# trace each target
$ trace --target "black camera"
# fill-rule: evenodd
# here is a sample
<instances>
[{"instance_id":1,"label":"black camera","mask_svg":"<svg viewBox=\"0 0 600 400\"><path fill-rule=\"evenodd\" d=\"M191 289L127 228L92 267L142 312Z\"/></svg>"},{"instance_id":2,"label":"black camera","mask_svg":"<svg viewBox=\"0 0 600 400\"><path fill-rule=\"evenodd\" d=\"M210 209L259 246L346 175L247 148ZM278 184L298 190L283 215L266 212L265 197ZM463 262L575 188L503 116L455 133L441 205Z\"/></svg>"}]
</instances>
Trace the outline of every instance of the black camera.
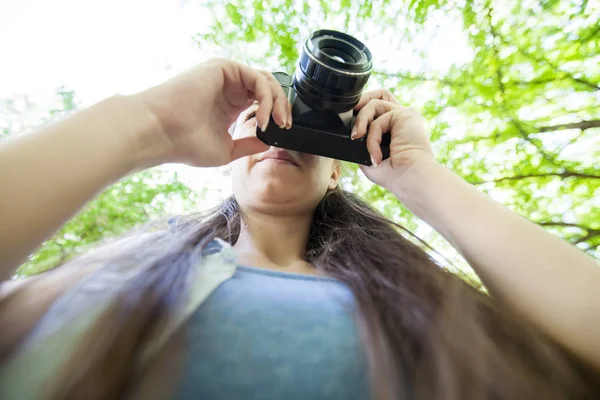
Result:
<instances>
[{"instance_id":1,"label":"black camera","mask_svg":"<svg viewBox=\"0 0 600 400\"><path fill-rule=\"evenodd\" d=\"M304 44L299 62L293 77L283 72L277 72L273 74L281 85L292 106L293 127L289 130L281 129L272 120L265 132L257 128L257 137L268 145L371 166L370 158L366 145L366 134L362 139L351 140L350 135L355 119L353 108L360 100L363 88L367 82L372 70L372 57L368 48L357 39L347 34L331 30L318 30L311 34ZM389 157L390 134L383 134L381 148L384 160Z\"/></svg>"}]
</instances>

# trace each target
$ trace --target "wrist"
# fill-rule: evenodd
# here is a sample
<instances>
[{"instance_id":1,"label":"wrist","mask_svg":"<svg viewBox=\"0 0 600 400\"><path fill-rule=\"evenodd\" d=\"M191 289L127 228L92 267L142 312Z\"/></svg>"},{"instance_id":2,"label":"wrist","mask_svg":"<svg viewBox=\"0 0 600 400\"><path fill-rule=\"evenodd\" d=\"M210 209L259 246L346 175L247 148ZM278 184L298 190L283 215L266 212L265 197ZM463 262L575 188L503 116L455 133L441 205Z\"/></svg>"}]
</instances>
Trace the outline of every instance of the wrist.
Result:
<instances>
[{"instance_id":1,"label":"wrist","mask_svg":"<svg viewBox=\"0 0 600 400\"><path fill-rule=\"evenodd\" d=\"M393 191L402 191L410 188L417 183L418 179L423 173L425 171L440 165L431 153L419 151L416 151L412 154L403 156L401 164L394 162L394 170L397 171L394 176L389 185L388 190Z\"/></svg>"},{"instance_id":2,"label":"wrist","mask_svg":"<svg viewBox=\"0 0 600 400\"><path fill-rule=\"evenodd\" d=\"M436 175L439 175L442 170L447 170L444 166L438 163L432 155L426 155L414 157L401 168L401 171L390 184L389 190L403 203L407 205L412 202L417 201L419 197L428 186L432 184Z\"/></svg>"},{"instance_id":3,"label":"wrist","mask_svg":"<svg viewBox=\"0 0 600 400\"><path fill-rule=\"evenodd\" d=\"M171 147L171 143L163 132L163 128L158 117L138 95L130 95L126 96L118 95L113 98L121 109L120 115L123 119L123 124L126 124L128 133L128 141L129 153L131 157L131 167L133 171L137 171L156 166L168 161L167 155Z\"/></svg>"}]
</instances>

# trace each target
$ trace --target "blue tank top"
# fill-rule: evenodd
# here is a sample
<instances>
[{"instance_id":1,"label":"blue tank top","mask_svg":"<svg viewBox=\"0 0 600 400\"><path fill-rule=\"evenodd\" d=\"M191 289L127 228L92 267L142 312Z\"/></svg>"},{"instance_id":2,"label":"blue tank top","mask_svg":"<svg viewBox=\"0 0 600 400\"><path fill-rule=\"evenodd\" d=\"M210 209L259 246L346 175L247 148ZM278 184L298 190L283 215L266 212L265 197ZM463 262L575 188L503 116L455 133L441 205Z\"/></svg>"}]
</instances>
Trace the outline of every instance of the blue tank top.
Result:
<instances>
[{"instance_id":1,"label":"blue tank top","mask_svg":"<svg viewBox=\"0 0 600 400\"><path fill-rule=\"evenodd\" d=\"M188 329L188 343L183 373L173 395L174 399L214 400L245 399L276 400L367 399L370 394L365 357L353 316L356 311L355 299L348 287L333 279L236 266L234 249L219 238L207 245L192 277L189 297L173 311L173 319L154 335L146 347L140 350L140 361L156 354L176 329L185 323ZM79 346L72 346L87 335L116 297L135 288L136 278L145 272L137 263L109 263L86 277L55 301L8 361L0 367L0 399L37 400L56 390L62 390L60 377Z\"/></svg>"},{"instance_id":2,"label":"blue tank top","mask_svg":"<svg viewBox=\"0 0 600 400\"><path fill-rule=\"evenodd\" d=\"M188 346L187 359L175 399L231 400L236 399L284 400L367 399L370 393L365 357L353 316L356 306L352 293L345 285L333 279L239 266L232 278L221 284L194 313L188 322Z\"/></svg>"}]
</instances>

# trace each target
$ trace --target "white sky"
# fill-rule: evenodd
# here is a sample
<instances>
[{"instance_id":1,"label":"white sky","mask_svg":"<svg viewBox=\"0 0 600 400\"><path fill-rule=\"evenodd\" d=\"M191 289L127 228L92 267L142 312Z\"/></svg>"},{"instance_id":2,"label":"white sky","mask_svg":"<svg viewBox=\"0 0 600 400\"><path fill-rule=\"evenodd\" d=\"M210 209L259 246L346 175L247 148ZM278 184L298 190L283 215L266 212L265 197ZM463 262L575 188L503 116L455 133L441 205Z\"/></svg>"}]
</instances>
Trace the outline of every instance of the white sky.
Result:
<instances>
[{"instance_id":1,"label":"white sky","mask_svg":"<svg viewBox=\"0 0 600 400\"><path fill-rule=\"evenodd\" d=\"M0 93L4 95L8 92L31 93L53 92L60 82L75 90L79 99L87 105L118 92L125 94L143 89L171 76L169 69L180 70L204 59L191 40L199 25L205 24L206 14L190 6L182 9L178 1L158 0L147 1L137 0L52 0L3 0L0 4L0 52L3 60L0 64Z\"/></svg>"},{"instance_id":2,"label":"white sky","mask_svg":"<svg viewBox=\"0 0 600 400\"><path fill-rule=\"evenodd\" d=\"M214 55L202 53L193 41L191 36L210 24L211 14L200 6L201 1L187 0L0 0L0 100L15 95L26 95L43 110L48 110L55 99L56 88L61 85L75 91L77 99L86 107L116 93L127 94L142 90L165 80L177 73ZM455 62L459 64L472 58L460 25L442 15L429 21L425 33L413 40L413 46L426 46L430 49L425 59L416 56L409 46L401 46L401 52L390 54L388 40L374 40L368 43L376 61L384 62L392 69L407 69L422 68L442 72ZM178 171L183 181L195 189L209 188L207 206L218 202L221 197L229 192L229 179L222 175L223 170L210 170L179 166L167 166ZM427 235L428 227L423 225L415 233L420 236ZM452 258L453 253L443 252ZM370 29L367 23L363 29Z\"/></svg>"},{"instance_id":3,"label":"white sky","mask_svg":"<svg viewBox=\"0 0 600 400\"><path fill-rule=\"evenodd\" d=\"M203 54L191 38L210 23L210 13L201 6L199 1L163 0L1 0L0 8L0 99L9 97L14 94L26 95L43 110L50 109L50 101L55 101L56 88L61 85L75 91L77 100L85 107L116 93L127 94L142 90L167 79L175 74L216 54ZM396 58L398 65L430 64L437 70L448 68L452 62L470 58L469 48L461 40L461 28L455 24L443 26L431 48L429 59L425 61L412 54L407 46ZM218 191L228 192L228 180L209 171L177 166L183 180L194 188L213 187ZM375 58L390 60L388 42L379 40L369 44ZM425 34L420 40L430 40Z\"/></svg>"},{"instance_id":4,"label":"white sky","mask_svg":"<svg viewBox=\"0 0 600 400\"><path fill-rule=\"evenodd\" d=\"M57 87L63 85L69 90L73 90L84 108L116 93L127 94L139 91L161 82L179 72L216 54L202 54L191 37L210 24L210 14L199 5L201 1L156 0L0 0L0 99L18 95L27 95L43 112L52 107ZM438 31L435 37L426 34L416 39L414 45L430 47L426 61L416 56L408 46L403 46L401 53L389 55L390 41L379 40L368 43L375 60L386 61L391 68L414 69L416 64L441 72L453 63L468 60L471 55L460 26L443 17L441 27L429 27ZM223 170L212 170L170 165L165 168L177 170L182 181L196 189L209 188L206 207L215 204L230 191L229 179L223 175ZM425 234L428 228L423 225L416 233L420 235Z\"/></svg>"},{"instance_id":5,"label":"white sky","mask_svg":"<svg viewBox=\"0 0 600 400\"><path fill-rule=\"evenodd\" d=\"M168 79L176 73L203 61L211 55L201 53L192 39L199 26L207 26L209 14L199 7L188 4L184 6L177 0L144 0L52 0L10 0L0 2L0 98L8 97L12 94L27 95L43 109L45 104L55 99L56 88L61 85L75 91L77 100L87 107L116 93L127 94L137 92ZM222 179L219 172L177 165L166 168L179 170L182 180L198 190L209 185L216 190L211 203L218 201L221 191L229 191L228 179Z\"/></svg>"},{"instance_id":6,"label":"white sky","mask_svg":"<svg viewBox=\"0 0 600 400\"><path fill-rule=\"evenodd\" d=\"M157 0L3 0L0 4L0 96L4 97L11 93L40 95L47 92L52 93L61 82L74 91L85 106L118 92L125 94L140 90L162 81L170 76L211 56L200 52L190 37L210 24L210 13L203 9L199 1ZM438 33L432 46L426 64L442 71L455 61L469 59L469 51L461 36L462 30L455 24L446 24ZM378 40L368 44L376 57L389 59L389 43ZM406 54L397 54L397 65L412 65L425 62L407 50ZM431 41L427 34L415 39L416 44L421 46L423 40Z\"/></svg>"}]
</instances>

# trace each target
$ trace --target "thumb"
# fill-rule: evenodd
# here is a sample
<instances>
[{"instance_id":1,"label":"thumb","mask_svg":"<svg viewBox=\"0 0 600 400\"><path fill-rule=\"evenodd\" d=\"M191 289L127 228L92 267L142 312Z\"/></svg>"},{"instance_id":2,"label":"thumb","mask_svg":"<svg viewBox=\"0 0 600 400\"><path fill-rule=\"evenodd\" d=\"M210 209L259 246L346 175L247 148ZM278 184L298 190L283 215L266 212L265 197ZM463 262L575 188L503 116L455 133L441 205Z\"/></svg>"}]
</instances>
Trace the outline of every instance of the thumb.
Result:
<instances>
[{"instance_id":1,"label":"thumb","mask_svg":"<svg viewBox=\"0 0 600 400\"><path fill-rule=\"evenodd\" d=\"M233 145L231 153L231 161L247 156L258 153L267 151L270 147L255 136L250 137L246 137L233 140Z\"/></svg>"},{"instance_id":2,"label":"thumb","mask_svg":"<svg viewBox=\"0 0 600 400\"><path fill-rule=\"evenodd\" d=\"M375 172L373 167L367 166L360 164L359 167L360 169L366 177L372 180L372 176Z\"/></svg>"},{"instance_id":3,"label":"thumb","mask_svg":"<svg viewBox=\"0 0 600 400\"><path fill-rule=\"evenodd\" d=\"M389 163L389 159L385 159L378 167L359 165L360 169L367 178L374 183L381 186L383 182L382 182L385 175L383 166L384 167L385 162Z\"/></svg>"}]
</instances>

